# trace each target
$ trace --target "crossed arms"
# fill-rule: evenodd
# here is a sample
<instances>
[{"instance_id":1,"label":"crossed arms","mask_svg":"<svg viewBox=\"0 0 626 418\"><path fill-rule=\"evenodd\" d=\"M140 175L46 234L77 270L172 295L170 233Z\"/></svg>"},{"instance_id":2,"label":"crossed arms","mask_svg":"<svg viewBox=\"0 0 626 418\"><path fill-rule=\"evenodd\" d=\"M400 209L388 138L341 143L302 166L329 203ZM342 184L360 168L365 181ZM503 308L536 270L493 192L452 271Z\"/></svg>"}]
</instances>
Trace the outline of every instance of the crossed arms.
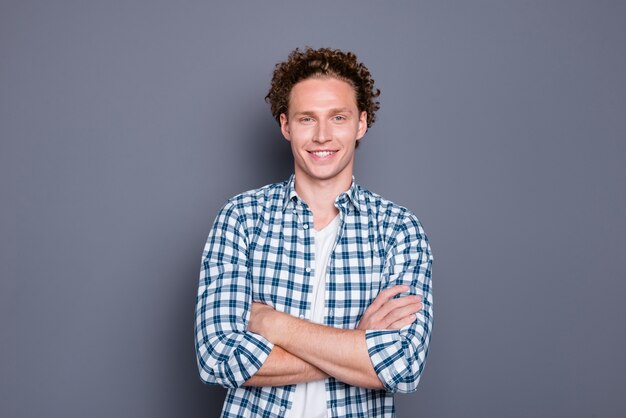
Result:
<instances>
[{"instance_id":1,"label":"crossed arms","mask_svg":"<svg viewBox=\"0 0 626 418\"><path fill-rule=\"evenodd\" d=\"M324 379L331 376L343 382L356 386L373 389L380 389L384 388L374 369L369 356L364 333L368 329L388 329L397 330L412 323L416 318L415 314L422 308L421 297L410 295L394 299L392 297L409 290L408 286L399 285L382 291L376 299L368 308L355 330L339 329L316 324L277 311L266 305L259 303L253 303L248 329L261 335L273 343L274 348L258 372L245 383L246 386L271 386L292 384Z\"/></svg>"},{"instance_id":2,"label":"crossed arms","mask_svg":"<svg viewBox=\"0 0 626 418\"><path fill-rule=\"evenodd\" d=\"M247 261L247 237L235 204L227 204L219 214L205 248L196 309L196 351L201 378L206 382L233 388L243 386L277 386L319 380L331 376L347 384L367 388L406 392L415 390L427 353L432 317L432 299L430 295L430 271L432 259L420 225L414 217L408 217L395 233L394 244L386 258L381 291L364 313L355 329L339 329L308 322L253 301L252 281Z\"/></svg>"}]
</instances>

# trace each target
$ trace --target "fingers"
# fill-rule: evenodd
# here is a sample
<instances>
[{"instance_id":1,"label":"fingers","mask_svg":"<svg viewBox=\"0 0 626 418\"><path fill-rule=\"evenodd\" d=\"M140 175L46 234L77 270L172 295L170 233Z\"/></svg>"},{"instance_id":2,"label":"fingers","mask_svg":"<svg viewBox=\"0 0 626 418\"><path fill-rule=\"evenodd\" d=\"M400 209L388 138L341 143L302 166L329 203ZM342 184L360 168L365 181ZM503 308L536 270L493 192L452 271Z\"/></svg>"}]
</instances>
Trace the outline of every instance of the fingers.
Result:
<instances>
[{"instance_id":1,"label":"fingers","mask_svg":"<svg viewBox=\"0 0 626 418\"><path fill-rule=\"evenodd\" d=\"M375 299L370 306L374 311L379 309L395 296L400 294L409 290L409 286L405 285L398 285L382 290Z\"/></svg>"},{"instance_id":2,"label":"fingers","mask_svg":"<svg viewBox=\"0 0 626 418\"><path fill-rule=\"evenodd\" d=\"M257 302L253 302L250 307L251 315L253 315L263 308L264 305L261 303Z\"/></svg>"},{"instance_id":3,"label":"fingers","mask_svg":"<svg viewBox=\"0 0 626 418\"><path fill-rule=\"evenodd\" d=\"M392 310L388 313L384 319L384 322L388 324L387 329L399 329L394 324L399 321L403 321L410 316L412 318L411 323L415 318L415 314L420 311L423 307L420 296L408 296L401 299L410 299L412 302L398 307ZM407 324L401 325L403 326Z\"/></svg>"},{"instance_id":4,"label":"fingers","mask_svg":"<svg viewBox=\"0 0 626 418\"><path fill-rule=\"evenodd\" d=\"M416 319L416 315L415 314L411 314L411 315L405 317L391 324L390 325L387 329L391 329L398 330L413 323Z\"/></svg>"},{"instance_id":5,"label":"fingers","mask_svg":"<svg viewBox=\"0 0 626 418\"><path fill-rule=\"evenodd\" d=\"M268 338L267 328L272 326L271 320L268 320L268 316L274 312L274 309L270 306L260 302L252 302L250 309L250 317L248 323L248 330L262 335L267 338Z\"/></svg>"},{"instance_id":6,"label":"fingers","mask_svg":"<svg viewBox=\"0 0 626 418\"><path fill-rule=\"evenodd\" d=\"M423 307L420 296L413 295L403 296L399 298L390 299L391 295L396 295L408 289L408 286L396 286L393 288L385 289L376 299L367 309L357 327L357 329L376 329L380 330L389 329L398 329L412 322L415 318L414 314L420 311ZM385 302L381 306L381 300Z\"/></svg>"},{"instance_id":7,"label":"fingers","mask_svg":"<svg viewBox=\"0 0 626 418\"><path fill-rule=\"evenodd\" d=\"M379 311L375 314L381 318L385 318L390 315L392 315L391 320L386 320L386 325L388 325L396 320L400 317L416 312L422 307L416 305L421 304L421 297L414 295L409 295L390 300L377 310Z\"/></svg>"}]
</instances>

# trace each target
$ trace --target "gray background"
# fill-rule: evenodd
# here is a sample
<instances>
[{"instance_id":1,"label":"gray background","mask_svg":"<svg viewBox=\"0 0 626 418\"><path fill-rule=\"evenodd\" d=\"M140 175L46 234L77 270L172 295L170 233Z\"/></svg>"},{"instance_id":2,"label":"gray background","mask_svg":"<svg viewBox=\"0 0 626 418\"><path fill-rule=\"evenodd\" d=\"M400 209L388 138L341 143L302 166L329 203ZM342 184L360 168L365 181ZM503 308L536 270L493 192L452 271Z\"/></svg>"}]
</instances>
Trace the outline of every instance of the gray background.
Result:
<instances>
[{"instance_id":1,"label":"gray background","mask_svg":"<svg viewBox=\"0 0 626 418\"><path fill-rule=\"evenodd\" d=\"M624 180L626 176L626 5L617 1L458 1L454 2L372 1L262 2L156 1L0 1L0 333L0 417L216 417L225 392L202 384L197 376L193 345L194 302L202 248L218 207L236 193L286 178L291 172L290 152L263 100L274 65L296 46L330 46L353 50L368 65L382 91L380 116L358 150L356 175L359 183L413 210L423 221L434 251L435 326L431 354L418 392L397 396L399 417L617 417L626 415L626 339L624 310L626 233Z\"/></svg>"}]
</instances>

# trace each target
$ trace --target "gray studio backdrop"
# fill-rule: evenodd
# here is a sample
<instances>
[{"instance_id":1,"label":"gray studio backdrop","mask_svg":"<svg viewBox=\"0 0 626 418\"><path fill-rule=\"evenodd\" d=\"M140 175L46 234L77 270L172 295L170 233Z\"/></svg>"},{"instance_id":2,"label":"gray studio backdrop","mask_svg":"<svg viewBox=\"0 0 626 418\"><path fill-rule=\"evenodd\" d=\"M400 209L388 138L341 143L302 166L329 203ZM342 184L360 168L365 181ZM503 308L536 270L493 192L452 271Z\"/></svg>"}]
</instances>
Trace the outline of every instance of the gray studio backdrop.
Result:
<instances>
[{"instance_id":1,"label":"gray studio backdrop","mask_svg":"<svg viewBox=\"0 0 626 418\"><path fill-rule=\"evenodd\" d=\"M202 384L197 376L193 344L194 302L202 248L218 207L236 193L286 178L291 172L290 152L263 100L274 64L296 46L330 46L353 50L369 66L382 92L380 116L357 152L356 177L361 184L413 210L424 224L434 250L435 325L430 357L418 392L397 396L399 417L622 417L626 415L625 239L626 119L626 6L619 1L458 1L454 2L372 1L262 2L168 1L0 1L0 417L218 417L224 390Z\"/></svg>"}]
</instances>

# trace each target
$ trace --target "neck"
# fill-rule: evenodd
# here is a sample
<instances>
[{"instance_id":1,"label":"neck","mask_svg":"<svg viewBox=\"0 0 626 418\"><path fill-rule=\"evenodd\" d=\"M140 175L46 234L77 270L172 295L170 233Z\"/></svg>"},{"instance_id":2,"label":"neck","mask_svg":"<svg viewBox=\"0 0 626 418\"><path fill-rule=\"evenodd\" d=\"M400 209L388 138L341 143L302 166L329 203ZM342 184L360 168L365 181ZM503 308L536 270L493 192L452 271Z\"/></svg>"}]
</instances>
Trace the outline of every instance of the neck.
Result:
<instances>
[{"instance_id":1,"label":"neck","mask_svg":"<svg viewBox=\"0 0 626 418\"><path fill-rule=\"evenodd\" d=\"M338 210L334 204L336 197L349 189L352 182L352 175L326 180L311 179L304 175L299 175L296 173L295 189L302 200L306 202L313 214L314 222L314 229L319 230L326 226L338 214Z\"/></svg>"}]
</instances>

